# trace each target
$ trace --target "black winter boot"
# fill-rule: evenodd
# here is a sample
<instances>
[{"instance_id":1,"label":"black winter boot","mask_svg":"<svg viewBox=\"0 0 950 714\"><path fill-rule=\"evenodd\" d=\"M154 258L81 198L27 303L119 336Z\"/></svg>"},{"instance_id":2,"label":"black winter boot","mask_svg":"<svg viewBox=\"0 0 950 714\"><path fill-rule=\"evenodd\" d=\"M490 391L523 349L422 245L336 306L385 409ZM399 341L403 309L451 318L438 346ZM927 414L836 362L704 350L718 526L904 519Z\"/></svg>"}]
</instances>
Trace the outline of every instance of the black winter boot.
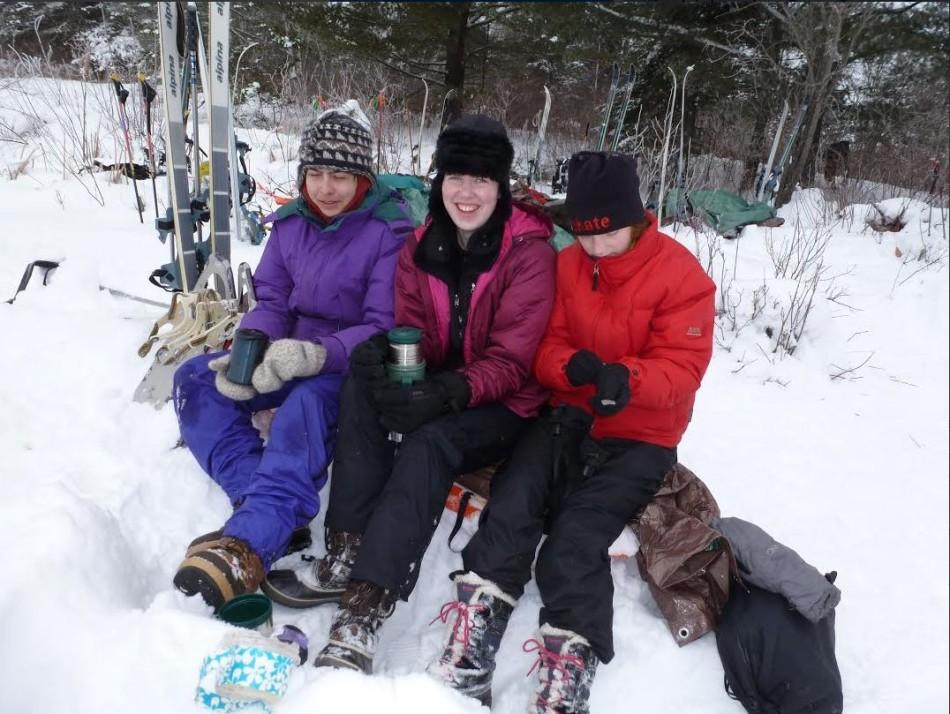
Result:
<instances>
[{"instance_id":1,"label":"black winter boot","mask_svg":"<svg viewBox=\"0 0 950 714\"><path fill-rule=\"evenodd\" d=\"M330 667L355 670L372 675L373 660L378 642L378 630L383 621L392 614L395 604L395 596L380 586L367 581L352 580L341 597L341 606L331 626L329 642L314 660L314 667Z\"/></svg>"},{"instance_id":2,"label":"black winter boot","mask_svg":"<svg viewBox=\"0 0 950 714\"><path fill-rule=\"evenodd\" d=\"M470 572L455 577L458 599L443 606L441 613L435 619L446 623L454 611L457 618L448 633L445 646L441 656L427 667L428 673L448 686L491 707L491 680L495 667L495 656L517 600L502 591L496 584Z\"/></svg>"},{"instance_id":3,"label":"black winter boot","mask_svg":"<svg viewBox=\"0 0 950 714\"><path fill-rule=\"evenodd\" d=\"M541 641L529 640L522 648L527 652L536 651L539 657L532 669L539 668L539 681L535 697L529 705L529 714L589 714L589 696L598 661L588 641L576 633L544 624L540 629Z\"/></svg>"},{"instance_id":4,"label":"black winter boot","mask_svg":"<svg viewBox=\"0 0 950 714\"><path fill-rule=\"evenodd\" d=\"M291 608L310 608L321 604L339 602L346 586L361 543L361 534L328 530L324 533L327 552L325 557L315 562L310 572L299 574L291 569L279 569L270 571L261 587L264 593L274 601Z\"/></svg>"}]
</instances>

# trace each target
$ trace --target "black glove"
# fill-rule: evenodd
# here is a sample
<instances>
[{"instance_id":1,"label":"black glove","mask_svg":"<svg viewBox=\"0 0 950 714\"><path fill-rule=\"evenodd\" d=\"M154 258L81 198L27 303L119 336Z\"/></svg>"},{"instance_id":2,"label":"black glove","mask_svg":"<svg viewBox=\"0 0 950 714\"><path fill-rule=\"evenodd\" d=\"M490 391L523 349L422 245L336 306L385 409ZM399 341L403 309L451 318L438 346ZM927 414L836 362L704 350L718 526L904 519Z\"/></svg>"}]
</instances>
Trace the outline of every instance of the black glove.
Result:
<instances>
[{"instance_id":1,"label":"black glove","mask_svg":"<svg viewBox=\"0 0 950 714\"><path fill-rule=\"evenodd\" d=\"M611 416L622 410L629 402L631 395L629 383L629 370L623 365L619 363L607 363L601 368L596 380L596 394L590 401L595 413L601 416Z\"/></svg>"},{"instance_id":2,"label":"black glove","mask_svg":"<svg viewBox=\"0 0 950 714\"><path fill-rule=\"evenodd\" d=\"M595 384L598 376L604 363L592 352L585 350L579 350L572 355L565 367L565 372L568 379L571 384L576 387L589 384Z\"/></svg>"},{"instance_id":3,"label":"black glove","mask_svg":"<svg viewBox=\"0 0 950 714\"><path fill-rule=\"evenodd\" d=\"M356 380L368 385L372 388L382 386L386 379L384 364L388 355L389 345L386 333L380 332L359 344L352 350L349 360L351 376Z\"/></svg>"},{"instance_id":4,"label":"black glove","mask_svg":"<svg viewBox=\"0 0 950 714\"><path fill-rule=\"evenodd\" d=\"M391 383L373 391L373 395L384 427L394 432L405 434L412 432L431 420L451 409L458 411L466 407L470 398L470 392L466 379L456 371L448 371L436 375L425 381L407 385Z\"/></svg>"}]
</instances>

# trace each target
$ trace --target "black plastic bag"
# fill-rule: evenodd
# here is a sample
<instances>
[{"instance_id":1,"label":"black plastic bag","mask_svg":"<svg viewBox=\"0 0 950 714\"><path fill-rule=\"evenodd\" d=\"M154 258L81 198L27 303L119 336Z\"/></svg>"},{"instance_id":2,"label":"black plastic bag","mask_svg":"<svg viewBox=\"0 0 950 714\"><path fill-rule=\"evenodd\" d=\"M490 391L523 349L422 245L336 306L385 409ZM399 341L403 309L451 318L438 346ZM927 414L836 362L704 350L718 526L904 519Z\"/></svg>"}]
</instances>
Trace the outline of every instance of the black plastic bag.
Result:
<instances>
[{"instance_id":1,"label":"black plastic bag","mask_svg":"<svg viewBox=\"0 0 950 714\"><path fill-rule=\"evenodd\" d=\"M734 580L729 599L716 633L717 645L725 673L724 680L727 693L742 704L748 712L775 714L838 714L844 710L841 678L835 655L834 610L817 623L812 623L792 608L783 596ZM834 575L825 575L832 582Z\"/></svg>"}]
</instances>

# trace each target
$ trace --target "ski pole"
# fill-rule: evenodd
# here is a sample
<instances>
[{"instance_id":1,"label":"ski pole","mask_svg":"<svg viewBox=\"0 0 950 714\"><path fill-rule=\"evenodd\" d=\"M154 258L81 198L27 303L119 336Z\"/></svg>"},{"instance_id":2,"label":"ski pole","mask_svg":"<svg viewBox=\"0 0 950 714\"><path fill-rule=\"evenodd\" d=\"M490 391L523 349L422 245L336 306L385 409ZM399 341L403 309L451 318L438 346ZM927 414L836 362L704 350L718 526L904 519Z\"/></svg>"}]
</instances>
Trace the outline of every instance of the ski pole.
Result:
<instances>
[{"instance_id":1,"label":"ski pole","mask_svg":"<svg viewBox=\"0 0 950 714\"><path fill-rule=\"evenodd\" d=\"M150 166L151 180L153 191L153 197L155 214L156 220L159 216L156 182L156 176L157 166L152 135L152 119L151 110L152 104L157 95L156 91L148 82L144 73L140 73L138 77L142 95L146 124L146 136Z\"/></svg>"},{"instance_id":2,"label":"ski pole","mask_svg":"<svg viewBox=\"0 0 950 714\"><path fill-rule=\"evenodd\" d=\"M127 115L125 105L129 93L120 82L117 75L114 71L111 75L111 77L117 97L119 120L124 133L126 147L128 157L129 175L132 181L140 223L144 223L143 213L141 200L138 193L133 160Z\"/></svg>"}]
</instances>

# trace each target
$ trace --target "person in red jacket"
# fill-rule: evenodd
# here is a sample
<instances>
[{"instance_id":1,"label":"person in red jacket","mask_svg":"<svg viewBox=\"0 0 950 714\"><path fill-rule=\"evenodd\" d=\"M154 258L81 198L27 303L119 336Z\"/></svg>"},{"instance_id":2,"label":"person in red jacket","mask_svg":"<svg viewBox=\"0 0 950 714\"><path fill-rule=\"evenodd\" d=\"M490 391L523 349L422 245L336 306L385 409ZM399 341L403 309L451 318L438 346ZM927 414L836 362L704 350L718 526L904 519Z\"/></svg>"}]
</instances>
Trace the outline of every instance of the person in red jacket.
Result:
<instances>
[{"instance_id":1,"label":"person in red jacket","mask_svg":"<svg viewBox=\"0 0 950 714\"><path fill-rule=\"evenodd\" d=\"M395 274L395 324L422 329L421 355L426 364L427 379L407 387L386 380L384 365L390 349L384 332L363 343L350 355L351 375L342 390L337 447L326 519L327 555L302 577L289 570L271 571L262 588L273 600L292 607L307 607L327 602L342 603L331 627L330 642L315 659L315 665L371 670L378 628L400 598L407 599L414 588L422 559L456 476L507 458L519 434L543 406L548 395L532 375L532 362L553 306L556 256L548 242L554 228L544 213L512 201L508 179L514 152L503 125L487 116L468 115L449 126L438 138L435 159L438 171L431 188L428 219L402 247ZM391 431L404 435L398 446L387 437Z\"/></svg>"},{"instance_id":2,"label":"person in red jacket","mask_svg":"<svg viewBox=\"0 0 950 714\"><path fill-rule=\"evenodd\" d=\"M566 207L577 242L558 254L555 308L533 364L538 381L552 392L547 410L520 439L508 463L493 478L490 498L476 533L463 551L464 571L455 577L459 600L447 609L457 613L442 655L428 667L430 673L452 687L489 704L495 655L513 608L527 585L542 533L549 533L536 557L535 575L542 601L539 638L524 645L539 655L539 684L530 711L545 714L587 713L591 683L598 663L612 659L612 582L607 549L627 524L651 499L677 458L676 448L690 419L696 392L712 355L715 285L688 250L658 230L657 218L642 208L635 159L615 153L582 152L571 157Z\"/></svg>"}]
</instances>

